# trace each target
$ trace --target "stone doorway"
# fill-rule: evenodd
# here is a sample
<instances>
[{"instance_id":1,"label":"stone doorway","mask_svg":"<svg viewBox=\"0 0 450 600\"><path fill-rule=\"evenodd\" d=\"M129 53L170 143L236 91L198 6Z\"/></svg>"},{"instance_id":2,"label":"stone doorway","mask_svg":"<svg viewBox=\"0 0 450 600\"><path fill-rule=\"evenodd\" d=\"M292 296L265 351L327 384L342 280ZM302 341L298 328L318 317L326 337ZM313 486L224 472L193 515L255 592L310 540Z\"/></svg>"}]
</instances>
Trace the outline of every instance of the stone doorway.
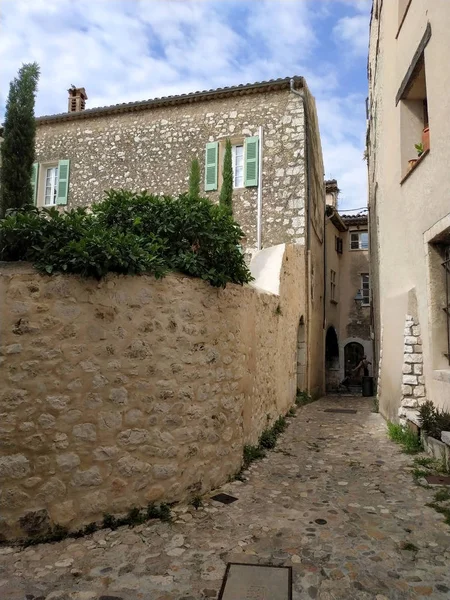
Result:
<instances>
[{"instance_id":1,"label":"stone doorway","mask_svg":"<svg viewBox=\"0 0 450 600\"><path fill-rule=\"evenodd\" d=\"M339 345L336 331L334 327L330 326L327 330L325 344L325 358L326 380L326 391L328 392L337 390L339 387Z\"/></svg>"},{"instance_id":2,"label":"stone doorway","mask_svg":"<svg viewBox=\"0 0 450 600\"><path fill-rule=\"evenodd\" d=\"M349 385L361 386L361 377L359 373L354 374L353 371L359 363L364 355L364 347L360 343L356 342L351 342L345 345L344 351L345 371L345 377L348 378Z\"/></svg>"}]
</instances>

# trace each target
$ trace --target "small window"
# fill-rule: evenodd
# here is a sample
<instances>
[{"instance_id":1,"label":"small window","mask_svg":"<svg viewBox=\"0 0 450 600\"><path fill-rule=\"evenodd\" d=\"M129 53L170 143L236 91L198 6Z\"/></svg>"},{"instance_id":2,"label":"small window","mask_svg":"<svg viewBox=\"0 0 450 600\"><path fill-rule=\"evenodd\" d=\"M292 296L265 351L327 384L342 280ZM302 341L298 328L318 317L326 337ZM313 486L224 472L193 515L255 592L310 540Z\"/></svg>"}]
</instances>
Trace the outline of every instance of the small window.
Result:
<instances>
[{"instance_id":1,"label":"small window","mask_svg":"<svg viewBox=\"0 0 450 600\"><path fill-rule=\"evenodd\" d=\"M244 145L232 145L232 156L233 178L233 187L236 188L244 187Z\"/></svg>"},{"instance_id":2,"label":"small window","mask_svg":"<svg viewBox=\"0 0 450 600\"><path fill-rule=\"evenodd\" d=\"M370 283L369 274L365 273L361 274L361 291L363 298L362 306L369 306L370 304Z\"/></svg>"},{"instance_id":3,"label":"small window","mask_svg":"<svg viewBox=\"0 0 450 600\"><path fill-rule=\"evenodd\" d=\"M335 236L335 248L337 253L342 254L343 252L343 241L341 237Z\"/></svg>"},{"instance_id":4,"label":"small window","mask_svg":"<svg viewBox=\"0 0 450 600\"><path fill-rule=\"evenodd\" d=\"M56 205L57 201L58 185L58 166L54 166L46 169L45 176L44 202L44 206L52 206Z\"/></svg>"},{"instance_id":5,"label":"small window","mask_svg":"<svg viewBox=\"0 0 450 600\"><path fill-rule=\"evenodd\" d=\"M368 250L369 244L368 231L354 231L350 233L350 250Z\"/></svg>"},{"instance_id":6,"label":"small window","mask_svg":"<svg viewBox=\"0 0 450 600\"><path fill-rule=\"evenodd\" d=\"M331 270L330 275L330 298L331 302L336 302L336 272L333 270Z\"/></svg>"}]
</instances>

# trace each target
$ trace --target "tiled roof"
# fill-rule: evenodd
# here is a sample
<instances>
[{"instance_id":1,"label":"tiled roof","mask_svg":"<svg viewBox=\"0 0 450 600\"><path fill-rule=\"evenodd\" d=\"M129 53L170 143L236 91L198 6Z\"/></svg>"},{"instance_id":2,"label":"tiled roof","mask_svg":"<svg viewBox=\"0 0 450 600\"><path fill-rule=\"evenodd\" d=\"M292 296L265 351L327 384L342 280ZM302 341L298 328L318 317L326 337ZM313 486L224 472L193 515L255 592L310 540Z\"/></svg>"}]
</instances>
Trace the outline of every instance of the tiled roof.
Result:
<instances>
[{"instance_id":1,"label":"tiled roof","mask_svg":"<svg viewBox=\"0 0 450 600\"><path fill-rule=\"evenodd\" d=\"M54 122L84 119L91 117L108 115L149 109L164 106L168 106L205 101L212 99L223 98L231 96L237 96L289 89L290 85L290 80L293 79L295 88L301 88L305 86L304 78L300 76L296 76L245 84L208 90L141 101L117 104L109 106L87 109L82 111L43 116L36 118L37 125Z\"/></svg>"},{"instance_id":2,"label":"tiled roof","mask_svg":"<svg viewBox=\"0 0 450 600\"><path fill-rule=\"evenodd\" d=\"M366 213L359 213L355 215L350 215L342 214L340 215L343 221L347 226L350 225L367 225L368 221L368 214Z\"/></svg>"}]
</instances>

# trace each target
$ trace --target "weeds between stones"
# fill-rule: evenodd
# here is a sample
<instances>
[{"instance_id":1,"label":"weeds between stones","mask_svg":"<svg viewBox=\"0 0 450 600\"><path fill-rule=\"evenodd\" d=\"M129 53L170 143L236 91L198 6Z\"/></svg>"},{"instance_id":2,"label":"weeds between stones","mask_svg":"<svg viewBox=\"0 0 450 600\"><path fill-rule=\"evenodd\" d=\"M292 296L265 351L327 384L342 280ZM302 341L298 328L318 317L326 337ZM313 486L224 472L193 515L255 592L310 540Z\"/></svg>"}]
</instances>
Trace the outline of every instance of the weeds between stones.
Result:
<instances>
[{"instance_id":1,"label":"weeds between stones","mask_svg":"<svg viewBox=\"0 0 450 600\"><path fill-rule=\"evenodd\" d=\"M77 539L92 534L99 530L107 528L114 530L121 526L133 526L145 523L150 520L154 520L158 519L162 521L168 522L172 520L170 506L166 504L157 505L150 503L146 509L142 509L134 507L130 509L126 516L116 517L108 513L104 514L103 519L101 523L93 522L78 530L71 532L68 529L57 524L52 527L48 533L35 536L19 541L19 545L26 547L43 543L47 543L58 542L64 539L69 538Z\"/></svg>"},{"instance_id":2,"label":"weeds between stones","mask_svg":"<svg viewBox=\"0 0 450 600\"><path fill-rule=\"evenodd\" d=\"M387 423L388 430L388 434L391 440L402 446L403 453L414 454L423 450L422 442L418 436L408 428L404 426L390 422Z\"/></svg>"},{"instance_id":3,"label":"weeds between stones","mask_svg":"<svg viewBox=\"0 0 450 600\"><path fill-rule=\"evenodd\" d=\"M403 542L401 545L401 549L404 550L416 553L419 551L419 548L414 544L410 542Z\"/></svg>"},{"instance_id":4,"label":"weeds between stones","mask_svg":"<svg viewBox=\"0 0 450 600\"><path fill-rule=\"evenodd\" d=\"M314 400L310 394L306 391L303 391L297 390L297 393L295 402L296 406L304 406L310 403L314 402Z\"/></svg>"},{"instance_id":5,"label":"weeds between stones","mask_svg":"<svg viewBox=\"0 0 450 600\"><path fill-rule=\"evenodd\" d=\"M203 502L201 496L197 495L195 496L194 496L190 503L195 509L196 510L200 509L199 508L203 507Z\"/></svg>"}]
</instances>

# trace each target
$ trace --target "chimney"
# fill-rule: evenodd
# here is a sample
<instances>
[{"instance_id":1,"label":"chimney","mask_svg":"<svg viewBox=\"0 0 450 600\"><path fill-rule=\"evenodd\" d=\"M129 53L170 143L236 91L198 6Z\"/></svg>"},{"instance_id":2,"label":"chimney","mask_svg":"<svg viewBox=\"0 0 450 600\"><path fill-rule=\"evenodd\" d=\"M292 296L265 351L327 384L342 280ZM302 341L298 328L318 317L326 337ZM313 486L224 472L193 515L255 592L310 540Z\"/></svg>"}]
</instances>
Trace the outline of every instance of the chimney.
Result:
<instances>
[{"instance_id":1,"label":"chimney","mask_svg":"<svg viewBox=\"0 0 450 600\"><path fill-rule=\"evenodd\" d=\"M337 182L334 178L333 180L329 180L325 181L326 197L326 204L334 207L337 211L338 196L340 191L337 184Z\"/></svg>"},{"instance_id":2,"label":"chimney","mask_svg":"<svg viewBox=\"0 0 450 600\"><path fill-rule=\"evenodd\" d=\"M88 98L86 93L85 88L76 88L73 84L68 91L69 95L68 100L68 112L77 112L85 110L85 102Z\"/></svg>"}]
</instances>

